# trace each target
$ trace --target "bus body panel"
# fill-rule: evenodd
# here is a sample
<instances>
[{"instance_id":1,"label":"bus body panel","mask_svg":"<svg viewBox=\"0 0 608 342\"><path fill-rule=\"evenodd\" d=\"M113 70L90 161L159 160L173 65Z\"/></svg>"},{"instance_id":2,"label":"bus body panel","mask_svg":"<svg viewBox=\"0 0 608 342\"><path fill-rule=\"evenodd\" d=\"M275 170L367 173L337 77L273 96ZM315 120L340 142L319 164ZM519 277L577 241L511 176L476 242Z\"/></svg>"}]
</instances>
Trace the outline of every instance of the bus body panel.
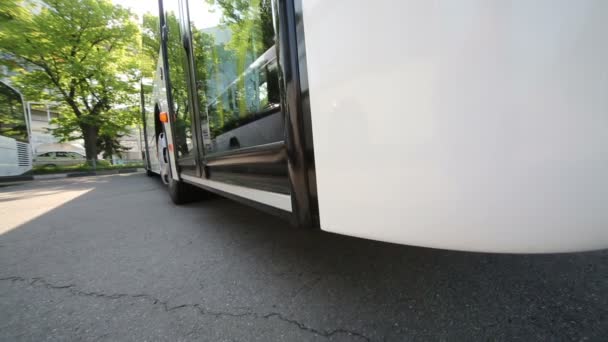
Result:
<instances>
[{"instance_id":1,"label":"bus body panel","mask_svg":"<svg viewBox=\"0 0 608 342\"><path fill-rule=\"evenodd\" d=\"M32 152L30 142L31 137L29 123L29 118L26 112L23 99L21 93L6 83L0 81L0 176L16 176L21 175L28 171L32 168Z\"/></svg>"},{"instance_id":2,"label":"bus body panel","mask_svg":"<svg viewBox=\"0 0 608 342\"><path fill-rule=\"evenodd\" d=\"M149 165L147 165L147 169L159 175L161 171L161 164L159 159L161 158L161 152L158 146L158 134L163 130L163 125L159 123L157 118L158 112L166 111L167 109L164 81L162 79L162 52L159 52L159 56L155 73L153 77L152 90L148 98L144 97L145 115L146 117L144 122L146 126L145 132L146 152L149 158Z\"/></svg>"},{"instance_id":3,"label":"bus body panel","mask_svg":"<svg viewBox=\"0 0 608 342\"><path fill-rule=\"evenodd\" d=\"M30 145L5 136L0 136L0 177L7 176L16 176L21 175L28 171L32 168L32 162Z\"/></svg>"},{"instance_id":4,"label":"bus body panel","mask_svg":"<svg viewBox=\"0 0 608 342\"><path fill-rule=\"evenodd\" d=\"M460 250L502 252L559 252L597 249L608 247L608 2L601 0L561 1L424 1L302 0L321 229L331 232L397 243Z\"/></svg>"},{"instance_id":5,"label":"bus body panel","mask_svg":"<svg viewBox=\"0 0 608 342\"><path fill-rule=\"evenodd\" d=\"M158 151L157 144L157 138L155 132L154 122L151 124L149 124L148 120L154 120L154 107L152 107L152 112L150 113L146 112L146 117L147 133L144 139L145 139L146 143L145 148L145 152L149 159L144 158L144 161L149 164L146 165L146 169L157 174L160 174L160 164Z\"/></svg>"},{"instance_id":6,"label":"bus body panel","mask_svg":"<svg viewBox=\"0 0 608 342\"><path fill-rule=\"evenodd\" d=\"M166 94L167 88L164 80L163 67L163 56L162 51L159 51L159 57L153 81L151 99L146 104L145 114L146 116L146 138L145 136L146 146L145 148L151 164L147 166L150 171L161 175L161 164L162 152L158 145L159 132L165 132L167 143L172 144L173 140L170 123L162 123L158 122L158 113L163 112L170 113ZM175 161L175 155L173 151L169 149L171 173L174 179L178 179L178 174Z\"/></svg>"},{"instance_id":7,"label":"bus body panel","mask_svg":"<svg viewBox=\"0 0 608 342\"><path fill-rule=\"evenodd\" d=\"M146 130L143 132L144 137L143 139L145 143L144 146L144 161L146 169L156 174L160 174L160 167L159 154L157 144L157 137L155 123L155 109L153 103L152 105L146 104L145 119Z\"/></svg>"}]
</instances>

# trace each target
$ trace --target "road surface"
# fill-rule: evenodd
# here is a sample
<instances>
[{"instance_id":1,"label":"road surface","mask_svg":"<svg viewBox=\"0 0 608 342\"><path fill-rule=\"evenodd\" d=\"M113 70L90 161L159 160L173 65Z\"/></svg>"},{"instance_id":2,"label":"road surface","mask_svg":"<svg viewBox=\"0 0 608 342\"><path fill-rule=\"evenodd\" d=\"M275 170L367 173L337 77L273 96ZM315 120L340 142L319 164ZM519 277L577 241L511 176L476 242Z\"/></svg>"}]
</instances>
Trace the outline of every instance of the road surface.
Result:
<instances>
[{"instance_id":1,"label":"road surface","mask_svg":"<svg viewBox=\"0 0 608 342\"><path fill-rule=\"evenodd\" d=\"M173 205L158 179L135 174L42 181L0 188L0 340L5 341L195 341L329 341L476 340L606 340L608 333L608 251L558 255L499 255L455 252L396 245L292 228L280 219L225 199L217 198L180 207Z\"/></svg>"}]
</instances>

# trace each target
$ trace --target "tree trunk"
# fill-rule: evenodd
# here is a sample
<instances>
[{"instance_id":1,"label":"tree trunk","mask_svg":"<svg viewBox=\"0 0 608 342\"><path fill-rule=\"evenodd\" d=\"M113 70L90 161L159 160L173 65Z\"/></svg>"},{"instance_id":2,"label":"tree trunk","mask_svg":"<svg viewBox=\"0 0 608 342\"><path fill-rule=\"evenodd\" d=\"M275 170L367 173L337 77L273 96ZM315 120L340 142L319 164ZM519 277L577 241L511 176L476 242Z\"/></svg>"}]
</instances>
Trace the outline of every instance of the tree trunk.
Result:
<instances>
[{"instance_id":1,"label":"tree trunk","mask_svg":"<svg viewBox=\"0 0 608 342\"><path fill-rule=\"evenodd\" d=\"M81 127L83 135L84 140L84 144L86 155L86 159L89 161L97 159L97 141L99 129L98 127L93 126L85 124L82 124Z\"/></svg>"}]
</instances>

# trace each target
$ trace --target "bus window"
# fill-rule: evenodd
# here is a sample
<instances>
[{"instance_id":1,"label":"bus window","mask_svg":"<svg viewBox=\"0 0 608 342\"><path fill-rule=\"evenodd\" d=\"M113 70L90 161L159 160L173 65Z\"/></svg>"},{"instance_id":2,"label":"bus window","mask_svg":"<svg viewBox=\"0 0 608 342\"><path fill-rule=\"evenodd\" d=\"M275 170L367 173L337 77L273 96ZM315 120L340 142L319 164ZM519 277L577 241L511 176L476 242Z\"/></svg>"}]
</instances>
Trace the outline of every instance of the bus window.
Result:
<instances>
[{"instance_id":1,"label":"bus window","mask_svg":"<svg viewBox=\"0 0 608 342\"><path fill-rule=\"evenodd\" d=\"M271 0L259 0L211 3L204 0L191 0L189 6L197 93L202 139L206 154L271 143L283 140L283 118L279 111L280 97L275 48L274 44L275 36L272 19Z\"/></svg>"},{"instance_id":2,"label":"bus window","mask_svg":"<svg viewBox=\"0 0 608 342\"><path fill-rule=\"evenodd\" d=\"M167 28L167 56L169 67L170 90L173 102L174 126L174 130L177 156L179 164L183 166L194 166L194 157L192 154L193 147L192 134L192 121L189 113L187 81L187 64L185 51L183 47L183 33L180 26L180 17L182 13L179 9L179 1L165 1L166 11L165 16Z\"/></svg>"},{"instance_id":3,"label":"bus window","mask_svg":"<svg viewBox=\"0 0 608 342\"><path fill-rule=\"evenodd\" d=\"M0 83L0 135L14 139L23 142L28 142L28 133L22 100L20 95L15 91L3 83Z\"/></svg>"}]
</instances>

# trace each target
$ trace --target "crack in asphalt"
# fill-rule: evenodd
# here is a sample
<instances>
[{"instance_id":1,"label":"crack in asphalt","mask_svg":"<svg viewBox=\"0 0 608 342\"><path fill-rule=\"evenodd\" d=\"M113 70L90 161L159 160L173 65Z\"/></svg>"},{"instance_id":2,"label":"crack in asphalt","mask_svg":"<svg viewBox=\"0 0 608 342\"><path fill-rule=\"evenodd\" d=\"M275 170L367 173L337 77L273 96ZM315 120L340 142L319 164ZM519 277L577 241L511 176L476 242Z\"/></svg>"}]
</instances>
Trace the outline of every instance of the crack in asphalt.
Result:
<instances>
[{"instance_id":1,"label":"crack in asphalt","mask_svg":"<svg viewBox=\"0 0 608 342\"><path fill-rule=\"evenodd\" d=\"M313 289L323 278L322 276L318 276L313 279L313 280L306 283L300 287L290 296L293 301L298 295L300 295L301 293L305 293Z\"/></svg>"},{"instance_id":2,"label":"crack in asphalt","mask_svg":"<svg viewBox=\"0 0 608 342\"><path fill-rule=\"evenodd\" d=\"M152 305L160 305L167 312L188 308L195 309L198 314L219 317L234 317L238 318L245 317L268 320L274 318L296 327L301 330L327 338L331 337L338 334L346 334L370 342L371 338L361 333L352 330L341 328L330 330L320 330L309 326L297 320L289 318L278 312L271 312L264 314L251 311L247 311L238 313L225 311L216 311L207 309L199 304L183 304L175 306L171 306L166 302L147 294L139 294L117 293L109 294L93 291L89 292L77 289L74 284L56 285L40 277L28 278L13 276L0 278L0 281L6 281L26 283L33 287L43 287L48 289L61 290L66 290L73 295L78 296L90 297L108 299L114 300L126 298L139 299L144 299L152 303Z\"/></svg>"}]
</instances>

